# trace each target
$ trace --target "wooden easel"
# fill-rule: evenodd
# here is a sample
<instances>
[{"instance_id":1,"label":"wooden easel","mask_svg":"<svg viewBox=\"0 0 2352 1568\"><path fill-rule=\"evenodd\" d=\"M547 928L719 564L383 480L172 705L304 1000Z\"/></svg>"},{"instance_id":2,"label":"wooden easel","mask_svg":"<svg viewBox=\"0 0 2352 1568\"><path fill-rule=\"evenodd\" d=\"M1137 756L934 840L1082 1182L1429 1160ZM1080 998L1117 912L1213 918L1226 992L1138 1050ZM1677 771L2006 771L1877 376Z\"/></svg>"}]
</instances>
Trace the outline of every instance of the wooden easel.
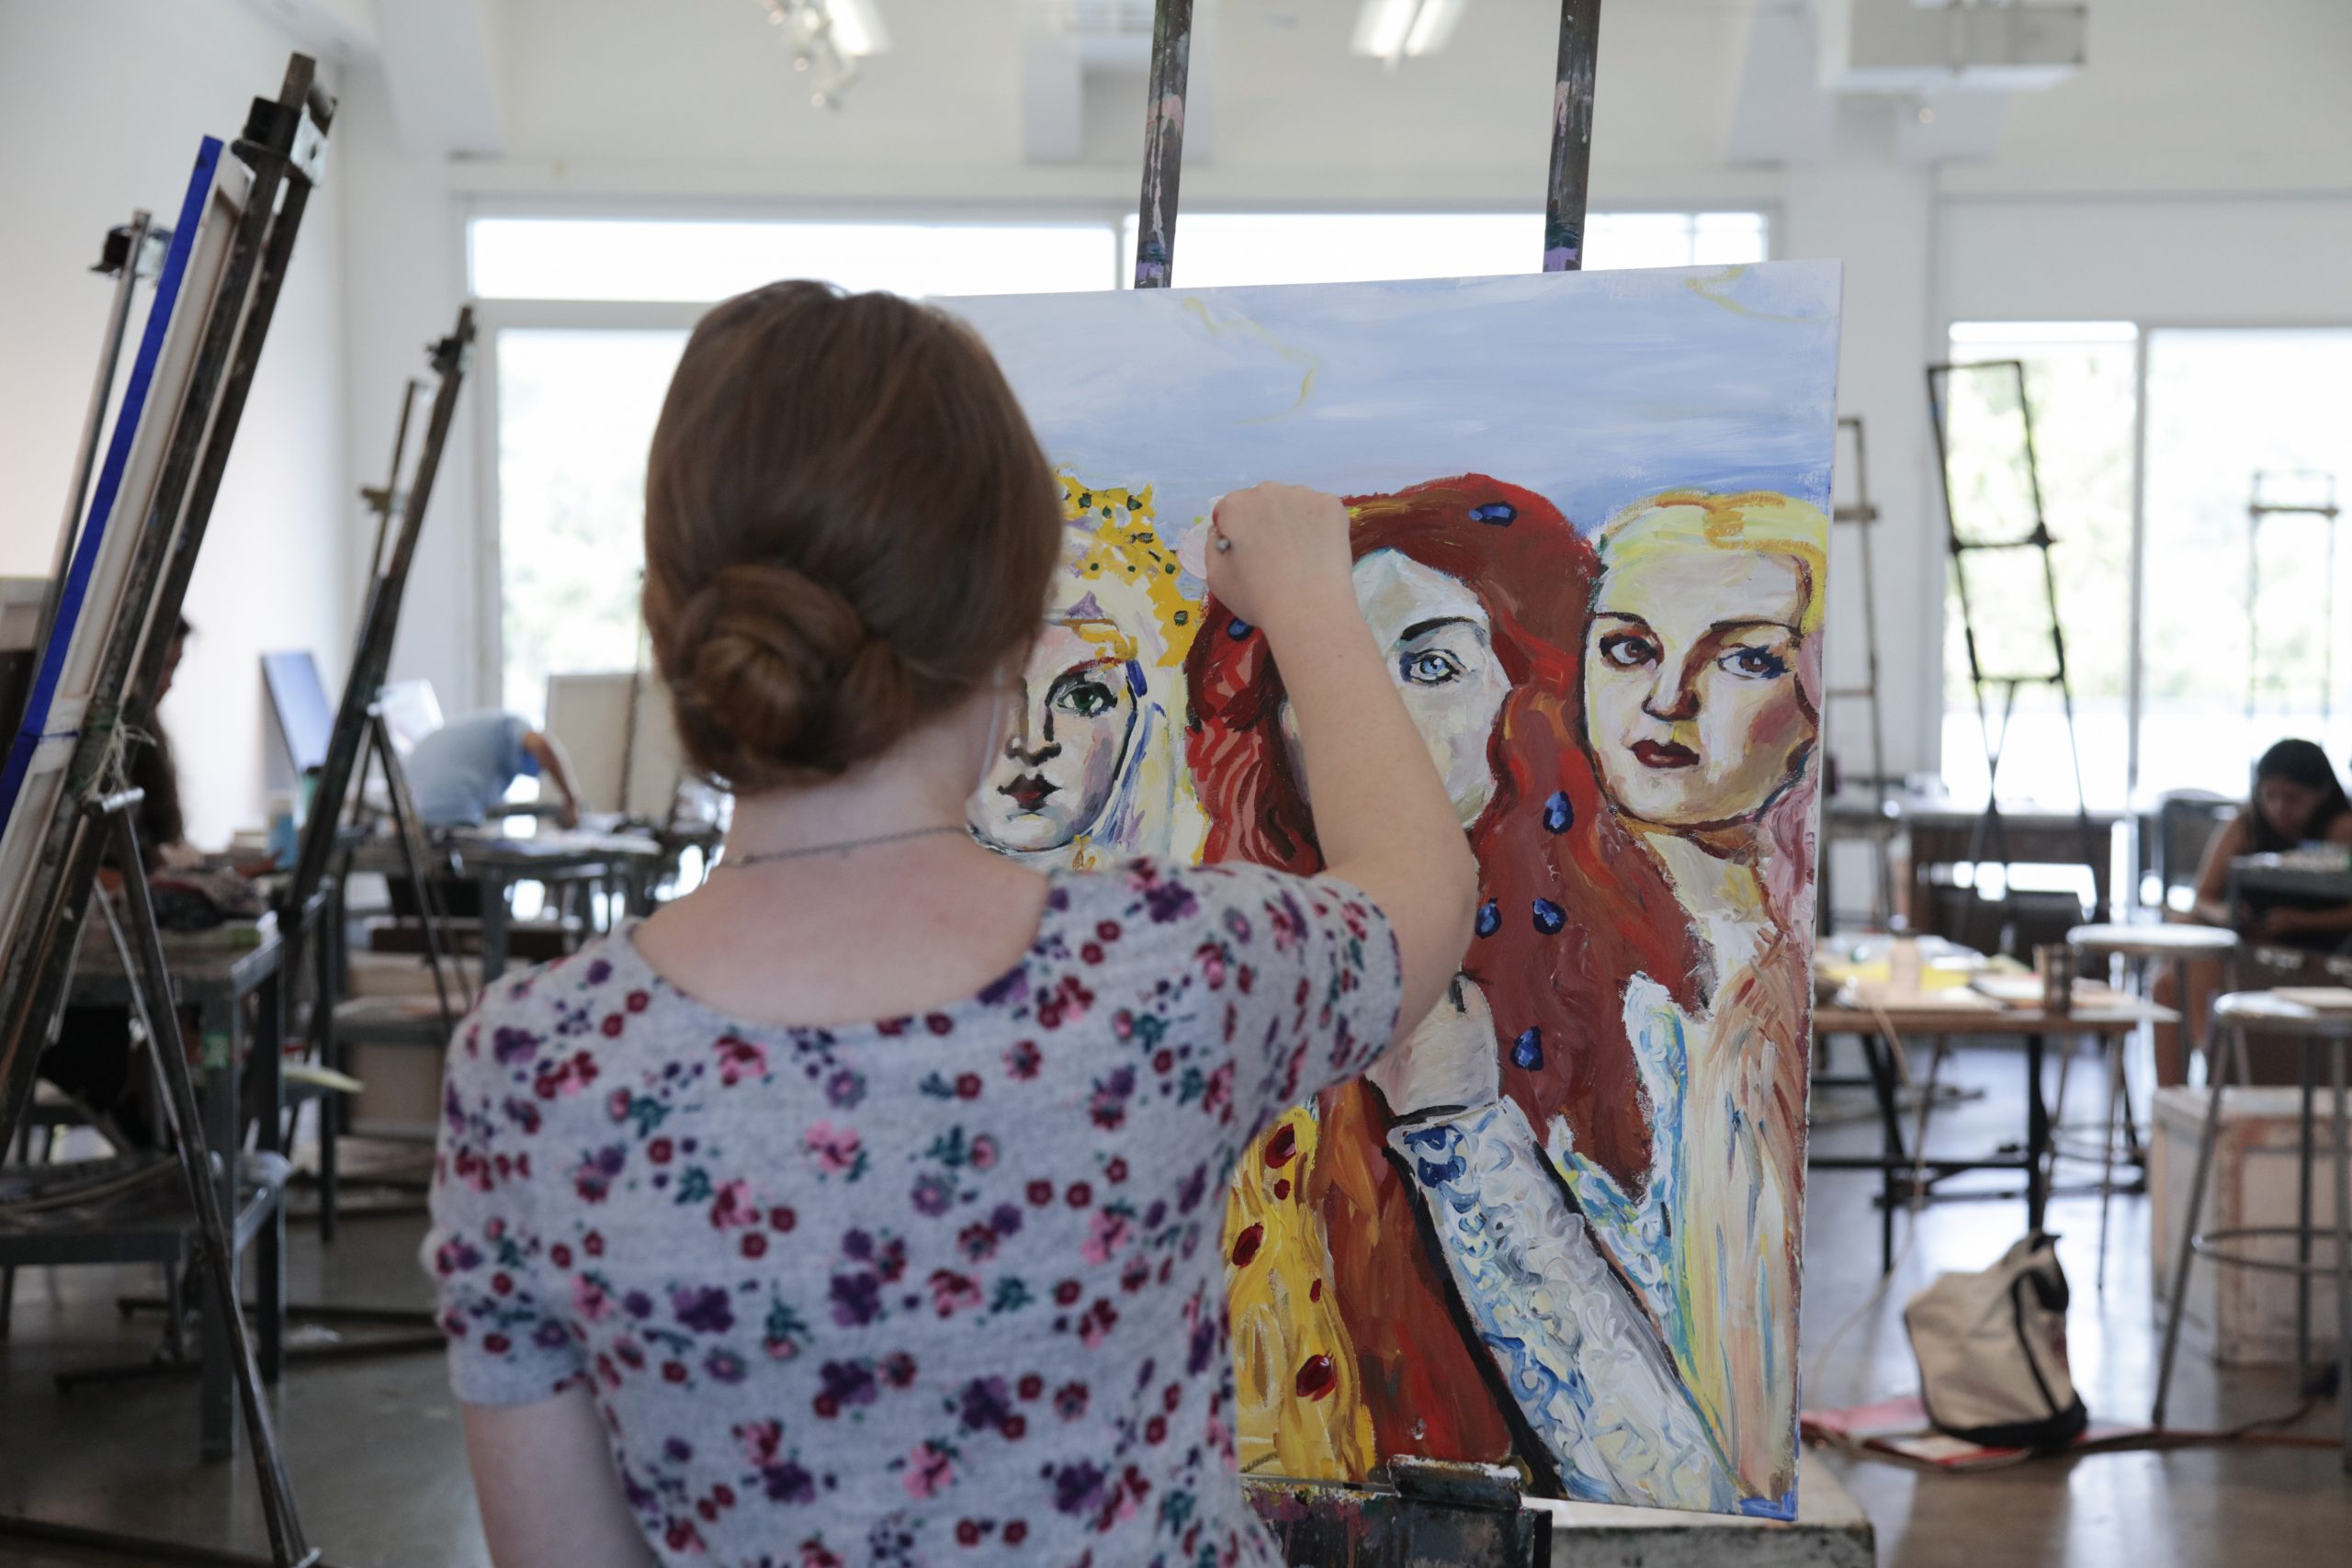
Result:
<instances>
[{"instance_id":1,"label":"wooden easel","mask_svg":"<svg viewBox=\"0 0 2352 1568\"><path fill-rule=\"evenodd\" d=\"M391 472L382 491L362 491L380 519L361 619L334 723L300 840L296 863L277 903L289 970L300 970L303 942L311 936L300 917L327 877L346 812L373 756L385 776L406 874L413 886L444 1028L454 1032L456 1017L441 950L437 897L425 870L424 837L378 702L387 676L401 608L475 337L471 307L461 307L451 333L428 347L435 384L423 445L407 489L398 490L399 464L419 383L411 381L401 409ZM396 506L401 517L388 559L384 554L385 526Z\"/></svg>"},{"instance_id":2,"label":"wooden easel","mask_svg":"<svg viewBox=\"0 0 2352 1568\"><path fill-rule=\"evenodd\" d=\"M0 956L0 1147L25 1121L40 1053L54 1032L91 909L97 909L132 981L133 1013L164 1093L181 1178L194 1213L200 1269L232 1354L275 1565L301 1568L319 1561L300 1525L235 1283L230 1227L214 1180L158 927L142 875L142 850L130 814L141 794L120 786L119 737L147 718L189 582L311 189L319 180L334 102L317 85L315 62L294 54L277 97L255 100L233 152L250 172L250 187L211 297L179 306L204 311L202 334L172 410L150 406L141 418L172 418L170 444L144 516L112 518L111 525L133 529L131 551L61 792L47 808L17 937ZM211 1549L0 1515L0 1534L100 1546L145 1559L220 1560ZM122 912L96 886L100 860L110 849L126 870Z\"/></svg>"},{"instance_id":3,"label":"wooden easel","mask_svg":"<svg viewBox=\"0 0 2352 1568\"><path fill-rule=\"evenodd\" d=\"M1472 1568L1534 1568L1549 1559L1549 1516L1524 1508L1515 1473L1498 1466L1407 1459L1391 1463L1387 1485L1364 1486L1283 1479L1244 1482L1294 1560L1347 1562L1369 1568L1442 1561ZM1148 94L1147 135L1134 285L1137 289L1171 287L1193 13L1193 0L1158 0ZM1600 0L1563 0L1556 68L1542 271L1580 271L1587 214Z\"/></svg>"}]
</instances>

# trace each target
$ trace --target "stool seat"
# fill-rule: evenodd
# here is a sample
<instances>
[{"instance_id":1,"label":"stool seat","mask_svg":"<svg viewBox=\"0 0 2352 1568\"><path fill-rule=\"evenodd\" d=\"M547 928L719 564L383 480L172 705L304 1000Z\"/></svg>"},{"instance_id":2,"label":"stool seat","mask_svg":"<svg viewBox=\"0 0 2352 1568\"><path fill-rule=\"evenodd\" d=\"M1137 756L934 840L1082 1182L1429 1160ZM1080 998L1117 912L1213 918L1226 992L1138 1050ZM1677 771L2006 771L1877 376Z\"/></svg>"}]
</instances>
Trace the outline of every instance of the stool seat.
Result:
<instances>
[{"instance_id":1,"label":"stool seat","mask_svg":"<svg viewBox=\"0 0 2352 1568\"><path fill-rule=\"evenodd\" d=\"M2068 932L2068 945L2082 953L2177 959L2229 955L2241 945L2237 934L2222 927L2184 923L2149 923L2142 924L2094 924L2075 927Z\"/></svg>"},{"instance_id":2,"label":"stool seat","mask_svg":"<svg viewBox=\"0 0 2352 1568\"><path fill-rule=\"evenodd\" d=\"M2256 1034L2324 1042L2352 1040L2352 1007L2341 1010L2314 1008L2274 991L2232 992L2216 998L2213 1013L2218 1021Z\"/></svg>"}]
</instances>

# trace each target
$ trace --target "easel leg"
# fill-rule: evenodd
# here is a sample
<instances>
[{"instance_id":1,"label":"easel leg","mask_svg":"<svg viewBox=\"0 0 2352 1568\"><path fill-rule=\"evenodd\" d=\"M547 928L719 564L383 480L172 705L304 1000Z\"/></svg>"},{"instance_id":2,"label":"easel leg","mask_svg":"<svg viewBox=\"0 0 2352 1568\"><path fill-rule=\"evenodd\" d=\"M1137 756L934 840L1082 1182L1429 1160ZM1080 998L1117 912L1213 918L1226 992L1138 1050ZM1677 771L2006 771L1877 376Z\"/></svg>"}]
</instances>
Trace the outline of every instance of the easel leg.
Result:
<instances>
[{"instance_id":1,"label":"easel leg","mask_svg":"<svg viewBox=\"0 0 2352 1568\"><path fill-rule=\"evenodd\" d=\"M255 1096L261 1113L257 1117L256 1150L265 1156L282 1154L283 1055L285 989L282 972L271 976L257 989L257 1037L253 1059ZM286 1308L286 1206L282 1200L272 1207L256 1241L257 1296L255 1306L258 1331L260 1370L266 1382L275 1386L284 1371L284 1323Z\"/></svg>"},{"instance_id":2,"label":"easel leg","mask_svg":"<svg viewBox=\"0 0 2352 1568\"><path fill-rule=\"evenodd\" d=\"M226 1335L240 1393L274 1559L283 1568L304 1568L319 1556L306 1542L262 1387L260 1373L242 1311L233 1267L234 1236L212 1178L204 1122L189 1071L153 907L144 878L134 872L123 879L129 919L119 918L109 899L96 898L132 985L133 1012L146 1040L151 1063L164 1084L178 1163L197 1216L201 1267L210 1289L210 1320ZM135 793L96 803L94 811L110 819L121 865L136 868L144 863L134 827L125 807L138 798ZM233 1142L222 1151L233 1180L237 1155Z\"/></svg>"}]
</instances>

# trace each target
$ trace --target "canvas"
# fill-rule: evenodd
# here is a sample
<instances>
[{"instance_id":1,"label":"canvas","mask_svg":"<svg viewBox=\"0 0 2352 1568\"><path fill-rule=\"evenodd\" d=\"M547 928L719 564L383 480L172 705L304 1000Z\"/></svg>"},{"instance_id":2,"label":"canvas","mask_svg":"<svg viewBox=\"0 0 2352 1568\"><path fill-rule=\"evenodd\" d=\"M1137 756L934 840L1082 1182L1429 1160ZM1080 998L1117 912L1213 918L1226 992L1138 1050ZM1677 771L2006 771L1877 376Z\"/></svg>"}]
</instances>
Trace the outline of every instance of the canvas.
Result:
<instances>
[{"instance_id":1,"label":"canvas","mask_svg":"<svg viewBox=\"0 0 2352 1568\"><path fill-rule=\"evenodd\" d=\"M1257 1474L1356 1480L1401 1453L1514 1463L1550 1495L1787 1517L1795 1511L1797 1321L1826 525L1834 434L1838 270L1832 263L1738 268L954 301L995 351L1063 478L1068 547L1001 757L971 807L976 833L1012 855L1082 867L1136 852L1321 869L1281 679L1262 637L1206 597L1201 546L1216 496L1267 479L1312 485L1350 499L1357 596L1481 865L1477 931L1449 998L1367 1076L1281 1118L1231 1172L1227 1231L1240 1460Z\"/></svg>"}]
</instances>

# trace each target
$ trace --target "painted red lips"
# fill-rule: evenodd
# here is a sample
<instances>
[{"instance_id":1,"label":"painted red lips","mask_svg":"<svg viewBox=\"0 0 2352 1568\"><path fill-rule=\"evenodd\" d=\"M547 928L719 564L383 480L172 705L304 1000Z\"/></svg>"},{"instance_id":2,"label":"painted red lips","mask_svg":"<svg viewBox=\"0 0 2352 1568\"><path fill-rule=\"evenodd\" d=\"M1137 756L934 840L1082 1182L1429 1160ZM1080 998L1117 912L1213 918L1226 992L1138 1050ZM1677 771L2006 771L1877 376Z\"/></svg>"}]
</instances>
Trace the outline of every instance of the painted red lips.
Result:
<instances>
[{"instance_id":1,"label":"painted red lips","mask_svg":"<svg viewBox=\"0 0 2352 1568\"><path fill-rule=\"evenodd\" d=\"M1000 792L1012 799L1019 809L1024 812L1035 812L1040 809L1047 797L1057 792L1058 786L1039 775L1022 775L999 788Z\"/></svg>"},{"instance_id":2,"label":"painted red lips","mask_svg":"<svg viewBox=\"0 0 2352 1568\"><path fill-rule=\"evenodd\" d=\"M1634 743L1630 749L1637 759L1646 767L1661 770L1683 769L1696 766L1701 759L1695 750L1677 743L1645 739Z\"/></svg>"}]
</instances>

